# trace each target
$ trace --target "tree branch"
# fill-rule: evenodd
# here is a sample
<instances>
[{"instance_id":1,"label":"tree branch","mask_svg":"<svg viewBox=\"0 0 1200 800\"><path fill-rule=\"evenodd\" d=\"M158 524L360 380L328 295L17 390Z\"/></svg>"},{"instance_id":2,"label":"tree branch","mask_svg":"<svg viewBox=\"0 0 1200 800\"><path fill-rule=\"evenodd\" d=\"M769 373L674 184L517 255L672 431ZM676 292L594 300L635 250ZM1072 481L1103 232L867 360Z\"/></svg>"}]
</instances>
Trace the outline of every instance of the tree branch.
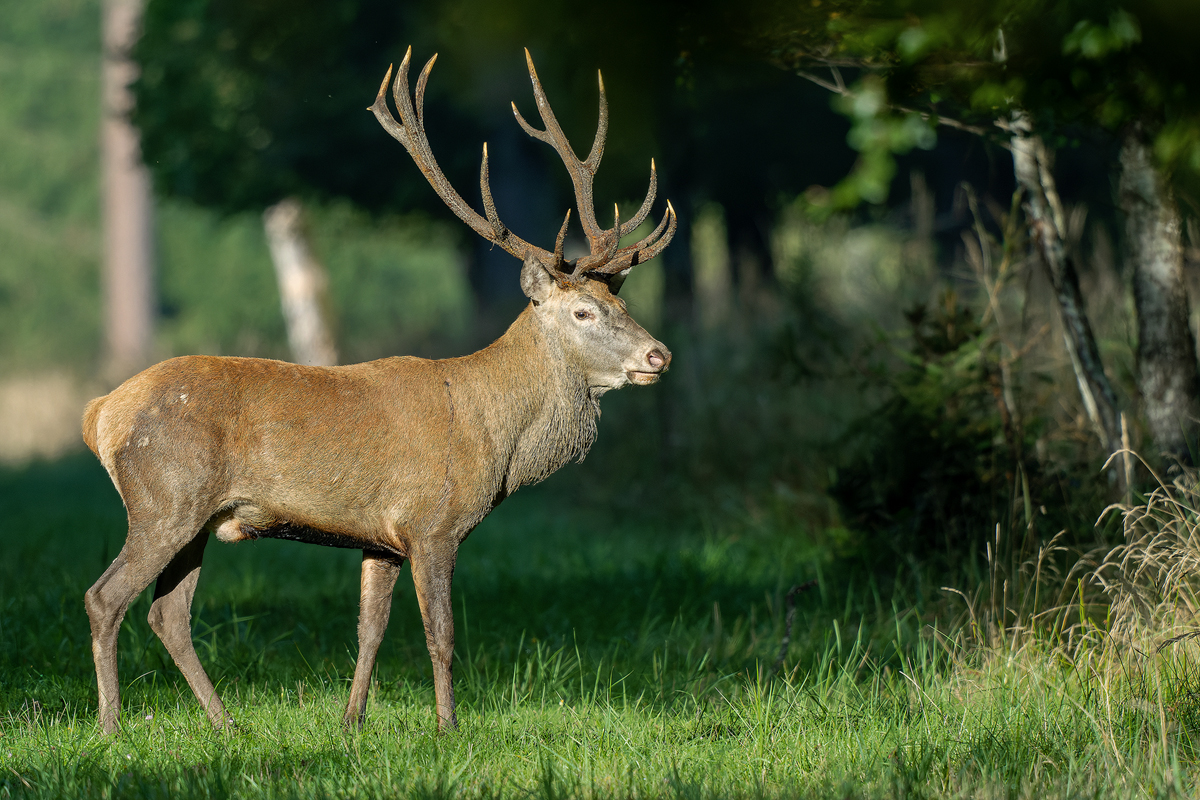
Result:
<instances>
[{"instance_id":1,"label":"tree branch","mask_svg":"<svg viewBox=\"0 0 1200 800\"><path fill-rule=\"evenodd\" d=\"M991 132L991 128L969 124L955 119L897 104L889 103L888 108L901 113L919 115L924 121L931 121L937 124L981 136L985 136ZM853 99L859 95L846 86L836 65L829 65L834 77L833 83L805 70L797 70L796 74L831 92ZM1011 145L1006 142L999 142L1000 146L1011 151Z\"/></svg>"}]
</instances>

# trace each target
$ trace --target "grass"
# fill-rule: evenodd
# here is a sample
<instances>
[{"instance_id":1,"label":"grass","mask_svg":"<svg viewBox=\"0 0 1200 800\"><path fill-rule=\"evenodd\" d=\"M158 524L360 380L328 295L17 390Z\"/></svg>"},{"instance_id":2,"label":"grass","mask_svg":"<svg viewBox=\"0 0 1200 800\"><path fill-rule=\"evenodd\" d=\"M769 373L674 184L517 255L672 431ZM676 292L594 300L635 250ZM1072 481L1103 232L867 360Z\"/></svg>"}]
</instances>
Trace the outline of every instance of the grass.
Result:
<instances>
[{"instance_id":1,"label":"grass","mask_svg":"<svg viewBox=\"0 0 1200 800\"><path fill-rule=\"evenodd\" d=\"M0 474L0 797L258 797L325 796L748 797L1169 796L1195 793L1200 649L1188 638L1161 649L1107 647L1096 623L1075 621L1072 647L1017 625L980 634L959 600L917 567L902 565L890 573L837 550L827 533L646 518L613 519L568 504L570 471L516 496L480 527L462 549L455 590L459 734L436 736L430 668L411 585L401 578L363 732L346 734L339 725L354 661L357 554L277 541L210 546L197 598L194 628L199 652L239 724L230 734L210 730L191 693L146 624L147 595L132 606L119 640L125 727L117 737L100 736L83 593L120 546L125 527L120 503L94 459L81 456ZM797 622L782 674L770 674L784 630L782 596L791 584L815 577L819 585L799 597Z\"/></svg>"}]
</instances>

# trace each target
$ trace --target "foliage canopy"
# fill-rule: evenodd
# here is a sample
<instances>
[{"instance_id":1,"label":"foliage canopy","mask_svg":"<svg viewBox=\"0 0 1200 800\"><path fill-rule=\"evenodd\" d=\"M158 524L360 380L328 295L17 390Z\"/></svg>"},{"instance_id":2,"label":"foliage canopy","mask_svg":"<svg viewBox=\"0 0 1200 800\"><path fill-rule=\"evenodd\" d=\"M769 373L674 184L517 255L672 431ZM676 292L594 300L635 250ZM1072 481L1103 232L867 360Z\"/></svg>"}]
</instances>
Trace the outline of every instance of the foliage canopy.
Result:
<instances>
[{"instance_id":1,"label":"foliage canopy","mask_svg":"<svg viewBox=\"0 0 1200 800\"><path fill-rule=\"evenodd\" d=\"M800 70L828 67L830 88L846 92L838 107L856 124L849 142L863 154L854 174L836 189L831 203L838 208L883 199L894 168L889 155L932 144L928 128L940 122L961 123L993 138L1002 136L991 124L1021 111L1031 114L1040 132L1060 144L1091 131L1113 133L1137 123L1151 134L1160 168L1193 196L1200 185L1200 81L1194 68L1194 43L1200 35L1200 6L1181 0L1148 0L1135 4L1116 0L1084 1L1004 0L979 6L941 0L819 0L811 3L780 5L771 27L762 31L761 45L779 63ZM855 84L842 84L840 69L854 69Z\"/></svg>"}]
</instances>

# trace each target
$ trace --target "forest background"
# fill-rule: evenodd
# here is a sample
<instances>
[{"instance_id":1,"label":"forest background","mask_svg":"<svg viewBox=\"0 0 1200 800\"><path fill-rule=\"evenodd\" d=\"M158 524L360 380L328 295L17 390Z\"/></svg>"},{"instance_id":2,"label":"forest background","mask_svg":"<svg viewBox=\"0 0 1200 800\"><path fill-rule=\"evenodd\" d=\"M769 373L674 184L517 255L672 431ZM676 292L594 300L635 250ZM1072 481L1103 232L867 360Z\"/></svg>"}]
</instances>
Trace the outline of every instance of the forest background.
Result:
<instances>
[{"instance_id":1,"label":"forest background","mask_svg":"<svg viewBox=\"0 0 1200 800\"><path fill-rule=\"evenodd\" d=\"M559 473L489 529L507 548L523 514L549 539L597 536L617 564L627 556L646 606L694 627L637 641L689 648L702 642L720 675L769 673L782 637L793 679L825 658L853 685L912 664L913 653L931 653L930 682L1024 646L1079 665L1081 643L1143 641L1147 652L1189 631L1192 540L1137 551L1139 535L1189 530L1199 392L1195 350L1200 252L1194 232L1200 157L1200 91L1189 65L1200 17L1186 2L1004 2L971 16L947 2L609 4L595 9L526 2L149 3L133 58L139 69L132 116L154 184L152 332L133 361L115 362L105 328L100 160L102 7L86 0L6 5L0 48L0 423L7 519L28 521L55 491L96 492L95 514L113 516L100 472L78 452L81 405L141 364L187 352L292 358L263 212L289 197L301 205L309 244L328 274L327 314L342 363L405 353L446 357L491 342L522 307L514 260L478 241L446 211L400 149L365 111L389 63L440 53L425 103L431 143L452 183L473 203L480 142L489 142L492 185L503 219L528 240L550 242L572 195L558 160L509 118L509 100L533 117L521 47L529 47L565 132L581 148L595 130L596 68L603 72L613 120L597 195L629 216L641 200L650 157L682 223L665 255L634 270L622 292L634 316L674 351L672 371L657 387L606 396L600 439L587 461ZM1150 724L1181 786L1191 779L1193 703L1162 700L1162 720L1125 722L1136 739ZM48 688L27 677L6 684L11 736L36 717L26 695L75 697L62 707L87 715L86 688ZM946 748L946 793L997 780L996 772ZM566 642L579 621L554 594L562 621L536 601L541 639ZM54 645L33 636L5 668L53 661ZM1020 774L1025 787L1073 778L1074 760ZM816 578L821 595L799 594L802 624L789 651L791 587ZM7 609L41 609L30 581L13 579ZM25 559L51 559L21 544L5 558L10 576ZM703 591L671 565L695 552ZM1158 527L1143 527L1165 496L1172 511ZM238 612L217 590L209 616ZM1145 685L1113 687L1153 706ZM1168 688L1172 697L1190 697L1191 677ZM859 642L844 648L841 630L858 624ZM34 758L12 773L45 776ZM71 656L86 679L86 646Z\"/></svg>"}]
</instances>

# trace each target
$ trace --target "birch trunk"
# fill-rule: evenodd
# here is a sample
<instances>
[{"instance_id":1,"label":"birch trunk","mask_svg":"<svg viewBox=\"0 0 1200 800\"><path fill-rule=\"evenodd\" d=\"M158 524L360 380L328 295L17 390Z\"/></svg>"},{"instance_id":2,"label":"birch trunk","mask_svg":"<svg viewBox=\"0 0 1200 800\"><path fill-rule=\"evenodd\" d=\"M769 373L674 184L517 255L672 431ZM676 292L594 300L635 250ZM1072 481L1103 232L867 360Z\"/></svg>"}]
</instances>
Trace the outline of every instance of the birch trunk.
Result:
<instances>
[{"instance_id":1,"label":"birch trunk","mask_svg":"<svg viewBox=\"0 0 1200 800\"><path fill-rule=\"evenodd\" d=\"M141 159L139 133L127 119L134 102L128 85L137 77L137 67L128 55L140 32L142 0L106 0L103 9L103 42L101 151L102 155L104 250L103 282L108 369L114 379L125 378L150 361L155 306L153 248L153 208L149 173Z\"/></svg>"},{"instance_id":2,"label":"birch trunk","mask_svg":"<svg viewBox=\"0 0 1200 800\"><path fill-rule=\"evenodd\" d=\"M295 362L308 365L333 365L337 363L337 354L328 319L326 297L328 282L325 270L313 255L303 225L301 203L293 198L288 198L264 210L264 227L276 273L291 353Z\"/></svg>"},{"instance_id":3,"label":"birch trunk","mask_svg":"<svg viewBox=\"0 0 1200 800\"><path fill-rule=\"evenodd\" d=\"M1200 376L1197 369L1195 341L1189 325L1189 307L1184 280L1182 230L1180 215L1172 193L1154 164L1144 129L1133 125L1124 136L1120 157L1119 201L1125 220L1127 251L1131 259L1136 313L1138 321L1137 378L1149 431L1159 452L1190 464L1189 442L1194 442L1200 399Z\"/></svg>"},{"instance_id":4,"label":"birch trunk","mask_svg":"<svg viewBox=\"0 0 1200 800\"><path fill-rule=\"evenodd\" d=\"M1114 391L1104 371L1095 339L1088 320L1075 266L1065 247L1065 219L1051 169L1051 156L1040 136L1034 134L1028 114L1014 114L1011 124L1013 135L1011 142L1016 180L1026 197L1025 207L1034 240L1056 295L1067 350L1070 356L1084 405L1090 419L1108 452L1113 453L1121 449L1120 416Z\"/></svg>"}]
</instances>

